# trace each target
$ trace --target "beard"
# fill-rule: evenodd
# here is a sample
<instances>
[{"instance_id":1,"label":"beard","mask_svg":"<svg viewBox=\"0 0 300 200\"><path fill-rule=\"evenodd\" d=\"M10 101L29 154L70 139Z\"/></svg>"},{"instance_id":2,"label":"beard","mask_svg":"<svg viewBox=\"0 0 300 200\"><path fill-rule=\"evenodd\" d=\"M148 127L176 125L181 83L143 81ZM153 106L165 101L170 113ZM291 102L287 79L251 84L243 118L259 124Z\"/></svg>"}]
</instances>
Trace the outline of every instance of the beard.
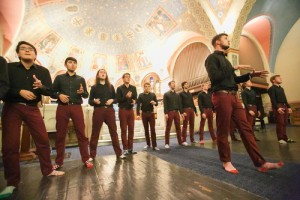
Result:
<instances>
[{"instance_id":1,"label":"beard","mask_svg":"<svg viewBox=\"0 0 300 200\"><path fill-rule=\"evenodd\" d=\"M224 50L226 50L231 46L227 45L222 45L221 43L220 47Z\"/></svg>"},{"instance_id":2,"label":"beard","mask_svg":"<svg viewBox=\"0 0 300 200\"><path fill-rule=\"evenodd\" d=\"M67 71L73 73L76 71L72 69L68 69Z\"/></svg>"}]
</instances>

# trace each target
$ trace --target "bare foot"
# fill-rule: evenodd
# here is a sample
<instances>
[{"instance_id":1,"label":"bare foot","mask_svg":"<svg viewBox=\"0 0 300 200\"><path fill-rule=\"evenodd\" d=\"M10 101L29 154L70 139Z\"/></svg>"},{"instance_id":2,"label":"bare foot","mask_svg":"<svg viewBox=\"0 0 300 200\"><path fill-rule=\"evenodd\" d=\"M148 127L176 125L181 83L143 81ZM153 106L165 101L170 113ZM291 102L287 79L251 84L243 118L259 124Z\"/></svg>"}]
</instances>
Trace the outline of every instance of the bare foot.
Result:
<instances>
[{"instance_id":1,"label":"bare foot","mask_svg":"<svg viewBox=\"0 0 300 200\"><path fill-rule=\"evenodd\" d=\"M48 177L51 176L61 176L65 174L66 173L62 171L58 171L54 170L48 175Z\"/></svg>"},{"instance_id":2,"label":"bare foot","mask_svg":"<svg viewBox=\"0 0 300 200\"><path fill-rule=\"evenodd\" d=\"M284 164L284 163L280 161L281 162L276 163L272 163L268 162L264 163L261 167L257 168L258 170L258 171L262 172L266 172L266 171L274 169L278 169L281 168Z\"/></svg>"},{"instance_id":3,"label":"bare foot","mask_svg":"<svg viewBox=\"0 0 300 200\"><path fill-rule=\"evenodd\" d=\"M231 162L223 162L223 166L225 170L226 171L233 174L238 174L239 173L237 169L233 166Z\"/></svg>"}]
</instances>

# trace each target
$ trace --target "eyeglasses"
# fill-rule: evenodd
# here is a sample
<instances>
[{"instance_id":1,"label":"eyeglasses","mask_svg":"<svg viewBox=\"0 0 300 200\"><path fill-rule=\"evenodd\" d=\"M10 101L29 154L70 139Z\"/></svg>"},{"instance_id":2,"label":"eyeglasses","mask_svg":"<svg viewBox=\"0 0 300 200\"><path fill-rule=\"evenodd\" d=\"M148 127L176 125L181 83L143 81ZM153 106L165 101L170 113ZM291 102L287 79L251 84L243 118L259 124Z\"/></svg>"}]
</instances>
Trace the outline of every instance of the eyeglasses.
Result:
<instances>
[{"instance_id":1,"label":"eyeglasses","mask_svg":"<svg viewBox=\"0 0 300 200\"><path fill-rule=\"evenodd\" d=\"M24 51L31 51L31 52L35 50L31 47L20 47L19 50Z\"/></svg>"}]
</instances>

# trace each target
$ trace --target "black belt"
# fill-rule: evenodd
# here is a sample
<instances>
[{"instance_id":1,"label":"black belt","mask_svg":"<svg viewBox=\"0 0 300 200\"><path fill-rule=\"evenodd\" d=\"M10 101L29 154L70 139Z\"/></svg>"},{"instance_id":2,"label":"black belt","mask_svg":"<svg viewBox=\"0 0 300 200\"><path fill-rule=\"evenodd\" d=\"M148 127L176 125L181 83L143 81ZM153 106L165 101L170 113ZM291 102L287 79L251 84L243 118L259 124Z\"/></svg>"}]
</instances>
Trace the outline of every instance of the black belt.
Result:
<instances>
[{"instance_id":1,"label":"black belt","mask_svg":"<svg viewBox=\"0 0 300 200\"><path fill-rule=\"evenodd\" d=\"M69 105L81 105L81 103L78 103L70 102L68 103L59 103L59 105L64 105L62 106Z\"/></svg>"},{"instance_id":2,"label":"black belt","mask_svg":"<svg viewBox=\"0 0 300 200\"><path fill-rule=\"evenodd\" d=\"M237 91L233 90L220 90L213 92L216 93L223 93L235 95L237 94Z\"/></svg>"},{"instance_id":3,"label":"black belt","mask_svg":"<svg viewBox=\"0 0 300 200\"><path fill-rule=\"evenodd\" d=\"M185 109L194 109L191 107L185 107L187 108L182 108Z\"/></svg>"},{"instance_id":4,"label":"black belt","mask_svg":"<svg viewBox=\"0 0 300 200\"><path fill-rule=\"evenodd\" d=\"M17 102L17 104L28 106L35 107L37 106L37 103L29 103Z\"/></svg>"},{"instance_id":5,"label":"black belt","mask_svg":"<svg viewBox=\"0 0 300 200\"><path fill-rule=\"evenodd\" d=\"M178 112L180 110L170 110L167 112Z\"/></svg>"},{"instance_id":6,"label":"black belt","mask_svg":"<svg viewBox=\"0 0 300 200\"><path fill-rule=\"evenodd\" d=\"M144 113L153 113L153 111L141 111Z\"/></svg>"},{"instance_id":7,"label":"black belt","mask_svg":"<svg viewBox=\"0 0 300 200\"><path fill-rule=\"evenodd\" d=\"M95 106L95 108L114 108L111 106Z\"/></svg>"}]
</instances>

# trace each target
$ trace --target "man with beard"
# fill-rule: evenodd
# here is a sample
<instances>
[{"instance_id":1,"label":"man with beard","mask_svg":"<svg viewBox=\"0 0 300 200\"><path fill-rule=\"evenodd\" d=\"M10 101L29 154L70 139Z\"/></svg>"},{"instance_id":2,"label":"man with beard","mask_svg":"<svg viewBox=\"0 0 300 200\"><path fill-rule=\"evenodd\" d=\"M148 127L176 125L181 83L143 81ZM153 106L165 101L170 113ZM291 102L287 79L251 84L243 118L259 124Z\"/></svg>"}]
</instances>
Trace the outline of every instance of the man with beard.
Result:
<instances>
[{"instance_id":1,"label":"man with beard","mask_svg":"<svg viewBox=\"0 0 300 200\"><path fill-rule=\"evenodd\" d=\"M205 66L211 81L212 89L213 93L212 100L216 113L217 133L217 143L220 159L223 163L223 167L228 173L237 174L238 170L231 164L231 158L230 147L228 141L228 134L230 130L230 122L231 117L237 125L241 135L241 138L252 161L259 171L264 172L271 169L279 168L283 166L283 162L273 163L266 162L259 152L258 147L253 136L251 127L246 118L245 112L240 100L237 96L237 92L238 88L236 84L247 81L253 77L263 77L267 75L268 71L256 71L254 70L250 73L238 77L233 71L247 67L245 66L238 66L232 67L231 63L225 58L225 52L229 47L228 34L222 33L213 37L212 44L216 50L210 55L209 55L205 62Z\"/></svg>"},{"instance_id":2,"label":"man with beard","mask_svg":"<svg viewBox=\"0 0 300 200\"><path fill-rule=\"evenodd\" d=\"M186 142L187 132L187 126L189 122L189 129L190 139L191 143L195 143L194 134L194 125L195 115L198 116L196 108L194 104L194 102L192 94L189 92L188 87L188 83L185 81L181 84L183 91L179 94L180 96L183 112L184 117L181 135L182 137L182 142Z\"/></svg>"},{"instance_id":3,"label":"man with beard","mask_svg":"<svg viewBox=\"0 0 300 200\"><path fill-rule=\"evenodd\" d=\"M270 97L272 105L273 112L275 116L276 124L276 132L279 144L283 144L296 142L292 139L287 137L286 131L286 127L288 123L288 115L293 112L288 103L284 90L280 85L282 82L280 75L275 75L270 78L270 81L273 85L269 88L268 93Z\"/></svg>"},{"instance_id":4,"label":"man with beard","mask_svg":"<svg viewBox=\"0 0 300 200\"><path fill-rule=\"evenodd\" d=\"M177 138L178 143L179 145L188 146L187 142L183 142L181 136L180 121L180 117L179 112L180 112L183 119L184 119L184 115L182 113L182 106L181 102L180 97L175 91L175 81L171 81L168 83L170 90L171 91L166 92L163 97L163 101L165 117L166 121L165 138L165 148L168 149L170 148L170 130L174 119Z\"/></svg>"},{"instance_id":5,"label":"man with beard","mask_svg":"<svg viewBox=\"0 0 300 200\"><path fill-rule=\"evenodd\" d=\"M19 150L20 146L20 136L21 126L23 121L27 126L36 146L42 174L45 176L59 176L64 175L64 172L53 170L50 157L50 148L48 136L44 122L37 104L41 99L41 95L45 95L48 96L52 94L52 84L50 75L48 69L45 68L34 63L37 55L36 48L31 44L25 41L20 41L16 48L16 52L21 62L8 63L8 67L9 89L5 98L4 99L4 105L2 115L2 147L4 171L4 175L7 182L7 186L0 194L0 198L6 198L12 195L13 192L20 182L20 164L19 166L20 156Z\"/></svg>"},{"instance_id":6,"label":"man with beard","mask_svg":"<svg viewBox=\"0 0 300 200\"><path fill-rule=\"evenodd\" d=\"M121 131L121 137L123 146L124 154L126 155L131 154L135 154L138 152L133 151L134 125L134 114L133 107L136 103L137 96L137 92L136 87L130 84L130 75L129 73L125 73L122 77L123 81L124 84L118 87L117 89L117 93L116 93L119 109L119 116ZM128 136L127 133L127 127L128 129Z\"/></svg>"},{"instance_id":7,"label":"man with beard","mask_svg":"<svg viewBox=\"0 0 300 200\"><path fill-rule=\"evenodd\" d=\"M115 116L115 111L113 107L113 103L117 103L115 91L114 86L110 82L107 73L105 69L99 69L96 75L95 84L91 88L89 99L89 104L94 107L92 122L92 132L90 141L89 145L90 149L90 161L93 161L95 159L97 152L97 147L99 136L100 131L103 124L103 122L107 124L111 138L113 148L117 157L118 158L123 159L127 157L121 153L123 152L120 147L117 131L117 128Z\"/></svg>"},{"instance_id":8,"label":"man with beard","mask_svg":"<svg viewBox=\"0 0 300 200\"><path fill-rule=\"evenodd\" d=\"M76 74L77 64L77 60L72 57L68 57L65 61L65 66L68 71L64 74L58 75L55 79L53 85L54 93L52 97L58 99L58 106L56 112L56 139L55 144L57 155L55 160L55 164L53 165L53 169L58 169L62 167L64 159L65 149L65 142L68 125L70 117L72 119L78 141L79 148L81 156L83 162L87 168L92 168L93 164L89 160L88 146L89 142L85 134L85 130L84 117L82 108L81 104L83 103L82 98L88 98L88 93L86 87L86 83L84 78Z\"/></svg>"}]
</instances>

